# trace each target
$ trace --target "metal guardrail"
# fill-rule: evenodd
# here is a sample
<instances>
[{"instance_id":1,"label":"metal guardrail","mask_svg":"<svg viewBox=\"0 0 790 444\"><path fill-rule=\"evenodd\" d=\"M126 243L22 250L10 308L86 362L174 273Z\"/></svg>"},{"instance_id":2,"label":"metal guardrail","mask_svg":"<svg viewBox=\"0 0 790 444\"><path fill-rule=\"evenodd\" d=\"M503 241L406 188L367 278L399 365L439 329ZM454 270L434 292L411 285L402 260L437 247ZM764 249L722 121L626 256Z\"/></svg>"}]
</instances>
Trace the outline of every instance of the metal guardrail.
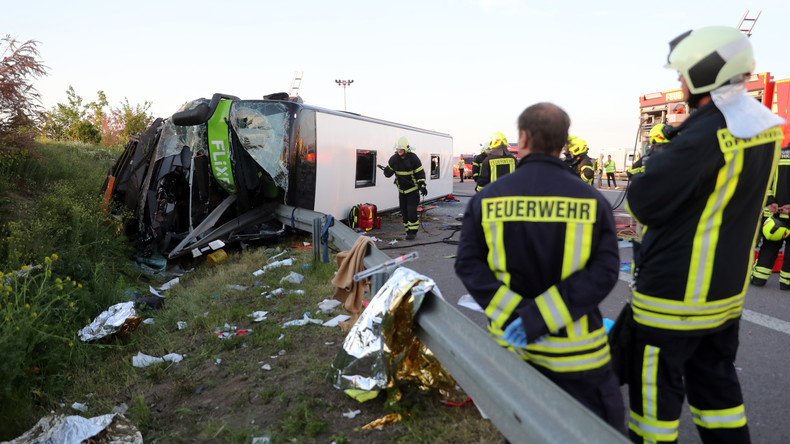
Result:
<instances>
[{"instance_id":1,"label":"metal guardrail","mask_svg":"<svg viewBox=\"0 0 790 444\"><path fill-rule=\"evenodd\" d=\"M421 303L415 318L418 336L452 375L463 389L486 414L508 440L515 443L578 442L607 444L616 443L628 443L628 440L536 370L512 353L497 345L487 333L445 300L429 291ZM313 233L314 250L317 258L320 247L320 235L327 216L312 211L281 205L275 212L282 222L301 230ZM329 231L329 242L344 250L350 250L359 234L338 221ZM373 246L364 262L368 268L384 263L391 258ZM389 273L375 275L371 283L371 291L374 295L389 277Z\"/></svg>"}]
</instances>

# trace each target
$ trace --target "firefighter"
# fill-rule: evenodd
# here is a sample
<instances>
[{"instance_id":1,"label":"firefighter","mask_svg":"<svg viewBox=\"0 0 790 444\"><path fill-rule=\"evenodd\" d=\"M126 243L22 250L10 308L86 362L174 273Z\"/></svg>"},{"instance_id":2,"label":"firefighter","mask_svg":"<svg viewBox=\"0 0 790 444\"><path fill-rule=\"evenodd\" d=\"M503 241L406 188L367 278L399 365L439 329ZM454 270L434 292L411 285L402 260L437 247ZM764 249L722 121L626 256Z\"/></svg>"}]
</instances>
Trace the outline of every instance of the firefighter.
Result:
<instances>
[{"instance_id":1,"label":"firefighter","mask_svg":"<svg viewBox=\"0 0 790 444\"><path fill-rule=\"evenodd\" d=\"M474 157L472 165L472 178L475 183L479 180L480 170L482 163L491 151L488 142L483 146L481 148L481 153ZM477 191L477 186L474 190Z\"/></svg>"},{"instance_id":2,"label":"firefighter","mask_svg":"<svg viewBox=\"0 0 790 444\"><path fill-rule=\"evenodd\" d=\"M571 160L569 164L572 171L586 183L592 186L594 178L595 172L593 168L593 164L588 154L588 147L585 140L577 137L573 137L568 139L568 145L567 149Z\"/></svg>"},{"instance_id":3,"label":"firefighter","mask_svg":"<svg viewBox=\"0 0 790 444\"><path fill-rule=\"evenodd\" d=\"M479 191L489 184L495 181L505 175L514 171L516 166L516 159L508 150L509 145L503 133L497 132L492 137L489 143L490 152L481 164L480 173L475 191Z\"/></svg>"},{"instance_id":4,"label":"firefighter","mask_svg":"<svg viewBox=\"0 0 790 444\"><path fill-rule=\"evenodd\" d=\"M456 273L474 299L484 308L489 320L488 330L496 343L514 352L613 427L625 434L624 414L625 410L617 381L611 369L609 347L598 305L618 281L619 256L612 212L607 200L594 188L586 186L572 175L559 157L566 140L570 119L562 109L550 103L540 103L527 108L518 119L520 161L515 171L489 185L472 197L465 211L455 265Z\"/></svg>"},{"instance_id":5,"label":"firefighter","mask_svg":"<svg viewBox=\"0 0 790 444\"><path fill-rule=\"evenodd\" d=\"M790 144L782 149L778 167L768 194L763 214L764 218L762 233L762 241L757 260L752 270L751 283L756 286L764 286L771 274L777 256L787 236L787 228L790 224ZM782 263L779 282L780 290L790 290L790 258Z\"/></svg>"},{"instance_id":6,"label":"firefighter","mask_svg":"<svg viewBox=\"0 0 790 444\"><path fill-rule=\"evenodd\" d=\"M651 155L643 173L633 176L628 195L628 206L636 218L649 227L642 238L641 256L635 263L632 302L634 327L628 379L630 406L629 435L634 442L677 442L680 413L686 396L702 442L750 442L741 389L734 364L738 343L738 332L757 226L782 139L781 120L747 93L744 85L755 64L749 39L734 27L709 27L687 32L671 41L667 67L677 70L683 93L693 111L662 150Z\"/></svg>"},{"instance_id":7,"label":"firefighter","mask_svg":"<svg viewBox=\"0 0 790 444\"><path fill-rule=\"evenodd\" d=\"M673 127L663 123L661 123L652 127L649 134L648 144L645 149L645 154L639 157L626 172L629 181L633 175L644 171L644 165L646 162L648 157L654 152L660 151L664 143L669 142L669 139L673 133Z\"/></svg>"},{"instance_id":8,"label":"firefighter","mask_svg":"<svg viewBox=\"0 0 790 444\"><path fill-rule=\"evenodd\" d=\"M396 176L395 181L399 194L399 204L402 215L407 240L415 239L419 226L417 210L421 193L424 197L427 193L424 169L420 160L414 152L406 137L400 137L394 146L395 152L390 158L386 167L379 165L386 177Z\"/></svg>"}]
</instances>

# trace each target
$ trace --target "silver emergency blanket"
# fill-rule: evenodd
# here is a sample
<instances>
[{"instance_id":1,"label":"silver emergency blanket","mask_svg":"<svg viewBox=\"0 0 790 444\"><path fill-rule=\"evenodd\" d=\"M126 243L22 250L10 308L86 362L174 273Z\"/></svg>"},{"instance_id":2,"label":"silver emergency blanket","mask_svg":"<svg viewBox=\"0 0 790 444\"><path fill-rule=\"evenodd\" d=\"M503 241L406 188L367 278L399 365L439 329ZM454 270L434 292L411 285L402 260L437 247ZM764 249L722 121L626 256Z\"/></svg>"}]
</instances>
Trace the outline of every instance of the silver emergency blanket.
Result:
<instances>
[{"instance_id":1,"label":"silver emergency blanket","mask_svg":"<svg viewBox=\"0 0 790 444\"><path fill-rule=\"evenodd\" d=\"M91 418L85 418L81 416L50 415L43 418L32 428L21 436L9 442L9 444L49 444L53 443L66 444L79 444L90 439L94 439L89 442L105 442L135 444L143 444L142 434L122 414L107 414Z\"/></svg>"},{"instance_id":2,"label":"silver emergency blanket","mask_svg":"<svg viewBox=\"0 0 790 444\"><path fill-rule=\"evenodd\" d=\"M713 101L724 116L729 131L735 138L747 139L755 136L770 128L784 124L785 120L775 114L765 106L747 93L744 82L726 85L711 91L711 97Z\"/></svg>"},{"instance_id":3,"label":"silver emergency blanket","mask_svg":"<svg viewBox=\"0 0 790 444\"><path fill-rule=\"evenodd\" d=\"M338 389L375 391L387 388L396 388L397 383L406 382L423 389L453 390L455 381L417 337L413 330L413 317L427 292L431 291L441 297L433 280L407 268L402 267L397 269L373 298L349 332L329 371L330 382Z\"/></svg>"},{"instance_id":4,"label":"silver emergency blanket","mask_svg":"<svg viewBox=\"0 0 790 444\"><path fill-rule=\"evenodd\" d=\"M135 323L132 329L140 322L140 316L137 315L134 308L134 301L114 304L107 310L98 315L91 324L87 325L78 332L80 339L84 342L98 339L115 333L121 331L124 327L129 328L131 323Z\"/></svg>"},{"instance_id":5,"label":"silver emergency blanket","mask_svg":"<svg viewBox=\"0 0 790 444\"><path fill-rule=\"evenodd\" d=\"M270 175L276 185L284 190L288 190L288 171L284 160L288 154L284 151L288 145L289 130L288 123L288 112L285 104L277 102L250 102L238 101L233 103L229 115L229 123L235 131L243 147L255 161L259 165Z\"/></svg>"}]
</instances>

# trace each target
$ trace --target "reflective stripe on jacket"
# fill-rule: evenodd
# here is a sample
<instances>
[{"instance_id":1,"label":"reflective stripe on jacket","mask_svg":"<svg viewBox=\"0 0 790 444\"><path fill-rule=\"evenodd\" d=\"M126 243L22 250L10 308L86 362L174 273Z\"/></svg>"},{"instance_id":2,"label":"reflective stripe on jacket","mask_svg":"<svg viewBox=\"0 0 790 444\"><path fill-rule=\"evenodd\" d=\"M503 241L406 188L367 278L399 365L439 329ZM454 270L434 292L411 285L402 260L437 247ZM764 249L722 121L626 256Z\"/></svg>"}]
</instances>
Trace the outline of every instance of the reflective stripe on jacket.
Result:
<instances>
[{"instance_id":1,"label":"reflective stripe on jacket","mask_svg":"<svg viewBox=\"0 0 790 444\"><path fill-rule=\"evenodd\" d=\"M596 190L580 182L557 157L533 154L521 159L515 171L489 185L471 199L465 212L455 266L455 271L475 300L484 308L489 320L489 332L498 344L507 346L502 337L505 327L518 316L522 317L530 344L524 349L510 349L526 360L549 371L565 374L596 371L609 367L610 353L598 306L618 280L619 259L613 218L609 204Z\"/></svg>"},{"instance_id":2,"label":"reflective stripe on jacket","mask_svg":"<svg viewBox=\"0 0 790 444\"><path fill-rule=\"evenodd\" d=\"M385 177L390 177L395 174L395 183L400 193L405 194L416 191L421 187L425 186L425 174L421 162L416 154L408 151L403 159L396 153L388 160L388 165L384 170Z\"/></svg>"},{"instance_id":3,"label":"reflective stripe on jacket","mask_svg":"<svg viewBox=\"0 0 790 444\"><path fill-rule=\"evenodd\" d=\"M703 332L721 327L740 316L752 261L759 220L774 167L779 159L779 145L783 137L780 127L775 127L749 139L737 139L730 134L722 114L712 102L697 109L678 129L678 134L659 152L653 153L642 174L632 176L627 205L634 216L651 228L644 232L639 260L635 265L635 289L633 295L634 320L645 326L667 330Z\"/></svg>"}]
</instances>

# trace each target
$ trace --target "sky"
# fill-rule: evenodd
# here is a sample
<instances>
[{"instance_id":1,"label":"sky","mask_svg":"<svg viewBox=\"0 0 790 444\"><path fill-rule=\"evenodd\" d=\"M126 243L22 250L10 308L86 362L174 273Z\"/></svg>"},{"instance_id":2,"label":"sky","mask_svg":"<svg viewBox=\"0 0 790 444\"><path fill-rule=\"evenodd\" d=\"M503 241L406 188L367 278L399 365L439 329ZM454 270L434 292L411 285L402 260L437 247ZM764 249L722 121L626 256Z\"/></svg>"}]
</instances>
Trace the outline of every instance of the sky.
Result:
<instances>
[{"instance_id":1,"label":"sky","mask_svg":"<svg viewBox=\"0 0 790 444\"><path fill-rule=\"evenodd\" d=\"M87 102L97 99L96 91L104 91L111 106L117 108L125 98L133 105L151 101L153 117L169 117L185 102L218 92L256 100L266 94L289 91L296 72L302 72L299 94L307 104L342 110L452 135L455 153L474 153L496 132L502 132L510 142L517 142L516 118L527 106L544 101L554 102L571 116L570 133L586 140L592 153L615 149L632 149L637 138L639 95L678 88L677 73L664 68L670 40L687 30L707 26L737 26L747 10L751 19L761 12L752 32L757 72L770 72L777 80L790 78L790 34L790 1L642 1L404 0L396 2L346 1L237 1L230 2L139 0L132 2L43 0L35 2L4 1L0 8L0 35L36 42L49 76L33 81L47 109L64 102L69 85ZM345 90L335 80L354 80Z\"/></svg>"}]
</instances>

